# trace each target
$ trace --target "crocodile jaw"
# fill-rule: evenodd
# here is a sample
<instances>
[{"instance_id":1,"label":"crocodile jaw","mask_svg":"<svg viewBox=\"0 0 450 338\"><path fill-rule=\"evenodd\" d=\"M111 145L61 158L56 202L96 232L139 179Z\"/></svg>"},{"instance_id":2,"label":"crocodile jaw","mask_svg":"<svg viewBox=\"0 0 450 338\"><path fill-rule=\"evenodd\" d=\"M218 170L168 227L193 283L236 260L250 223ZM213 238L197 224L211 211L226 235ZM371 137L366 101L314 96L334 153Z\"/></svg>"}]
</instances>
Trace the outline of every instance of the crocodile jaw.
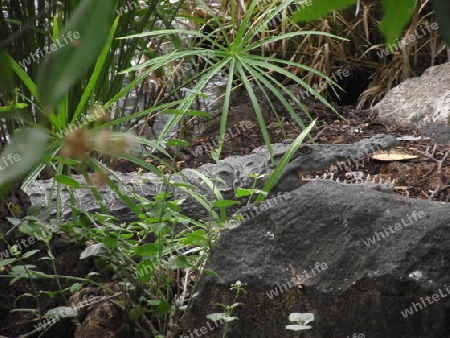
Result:
<instances>
[{"instance_id":1,"label":"crocodile jaw","mask_svg":"<svg viewBox=\"0 0 450 338\"><path fill-rule=\"evenodd\" d=\"M325 144L313 145L303 145L299 147L297 151L280 176L277 183L277 190L283 187L286 189L293 190L292 187L299 187L307 182L302 181L302 177L308 174L312 174L326 169L340 161L357 162L379 150L383 150L390 149L396 146L398 142L396 138L392 136L381 135L377 135L368 139L364 139L357 143L353 144L345 144L329 145Z\"/></svg>"}]
</instances>

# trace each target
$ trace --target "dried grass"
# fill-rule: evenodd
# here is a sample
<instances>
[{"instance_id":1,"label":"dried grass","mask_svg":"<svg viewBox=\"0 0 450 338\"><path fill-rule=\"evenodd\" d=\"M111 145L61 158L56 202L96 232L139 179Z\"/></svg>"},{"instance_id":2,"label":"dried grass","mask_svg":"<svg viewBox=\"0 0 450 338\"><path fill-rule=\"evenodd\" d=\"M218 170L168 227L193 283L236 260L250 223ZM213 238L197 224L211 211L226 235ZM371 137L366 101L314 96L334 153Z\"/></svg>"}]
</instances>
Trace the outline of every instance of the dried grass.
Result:
<instances>
[{"instance_id":1,"label":"dried grass","mask_svg":"<svg viewBox=\"0 0 450 338\"><path fill-rule=\"evenodd\" d=\"M294 9L288 9L284 11L282 16L271 22L261 33L260 38L297 30L312 30L328 32L348 39L350 41L341 41L324 36L310 35L288 41L283 41L263 46L260 51L261 55L283 58L303 64L316 69L331 77L336 72L341 69L347 69L352 74L370 74L368 87L359 97L357 104L360 108L371 106L379 101L386 93L390 89L409 77L418 76L428 67L445 62L447 58L445 46L435 30L427 34L384 57L379 57L379 53L385 49L384 38L379 29L379 24L383 14L382 7L379 1L361 0L359 12L355 15L355 6L331 14L322 20L308 23L294 24L289 21L290 14L294 13ZM399 41L409 35L421 30L424 25L434 23L430 0L419 0L410 22ZM243 15L251 0L222 0L220 10L225 21L234 14L238 19ZM325 80L307 73L301 73L299 69L289 68L290 72L301 75L308 84L320 87L320 82ZM277 2L261 1L257 8L256 14L270 10ZM337 88L324 87L321 94L328 96Z\"/></svg>"}]
</instances>

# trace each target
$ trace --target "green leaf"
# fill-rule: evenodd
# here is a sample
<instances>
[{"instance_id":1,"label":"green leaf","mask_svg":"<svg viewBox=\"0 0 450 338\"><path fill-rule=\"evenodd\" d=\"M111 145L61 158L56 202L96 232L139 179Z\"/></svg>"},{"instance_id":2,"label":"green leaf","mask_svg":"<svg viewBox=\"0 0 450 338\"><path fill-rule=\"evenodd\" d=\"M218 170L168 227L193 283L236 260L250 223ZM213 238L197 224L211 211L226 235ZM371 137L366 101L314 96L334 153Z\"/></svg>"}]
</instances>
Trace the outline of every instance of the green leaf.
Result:
<instances>
[{"instance_id":1,"label":"green leaf","mask_svg":"<svg viewBox=\"0 0 450 338\"><path fill-rule=\"evenodd\" d=\"M218 274L211 270L207 269L203 269L202 272L203 273L204 273L210 276L216 276L217 278Z\"/></svg>"},{"instance_id":2,"label":"green leaf","mask_svg":"<svg viewBox=\"0 0 450 338\"><path fill-rule=\"evenodd\" d=\"M65 27L62 31L58 39L45 51L48 55L38 73L37 83L38 85L41 104L48 110L53 110L62 100L69 90L79 79L85 75L97 59L99 54L103 47L108 36L111 26L114 13L114 3L109 0L84 0L78 6Z\"/></svg>"},{"instance_id":3,"label":"green leaf","mask_svg":"<svg viewBox=\"0 0 450 338\"><path fill-rule=\"evenodd\" d=\"M99 243L98 243L87 247L80 255L80 259L84 259L89 257L92 256L96 256L100 254L103 250L103 244Z\"/></svg>"},{"instance_id":4,"label":"green leaf","mask_svg":"<svg viewBox=\"0 0 450 338\"><path fill-rule=\"evenodd\" d=\"M228 207L239 203L238 201L230 200L220 200L213 203L214 208L215 207Z\"/></svg>"},{"instance_id":5,"label":"green leaf","mask_svg":"<svg viewBox=\"0 0 450 338\"><path fill-rule=\"evenodd\" d=\"M268 180L264 185L263 190L270 191L277 181L282 171L286 166L289 162L292 157L295 153L302 141L310 131L315 124L316 120L314 120L307 128L303 130L301 134L297 137L283 156L282 158ZM263 201L264 197L261 193L256 200L258 202Z\"/></svg>"},{"instance_id":6,"label":"green leaf","mask_svg":"<svg viewBox=\"0 0 450 338\"><path fill-rule=\"evenodd\" d=\"M28 264L30 265L25 265L13 266L9 274L11 276L17 276L13 279L12 279L10 283L11 285L22 278L31 279L29 278L34 279L43 278L48 279L52 278L51 276L47 275L44 273L36 271L31 270L37 266L33 265Z\"/></svg>"},{"instance_id":7,"label":"green leaf","mask_svg":"<svg viewBox=\"0 0 450 338\"><path fill-rule=\"evenodd\" d=\"M155 270L156 266L154 262L150 260L145 260L147 261L143 261L136 266L136 274L139 280L144 282L149 280Z\"/></svg>"},{"instance_id":8,"label":"green leaf","mask_svg":"<svg viewBox=\"0 0 450 338\"><path fill-rule=\"evenodd\" d=\"M181 182L171 182L171 185L175 187L178 187L188 189L197 189L198 187L194 185L189 184ZM166 198L170 197L171 196L166 196Z\"/></svg>"},{"instance_id":9,"label":"green leaf","mask_svg":"<svg viewBox=\"0 0 450 338\"><path fill-rule=\"evenodd\" d=\"M8 61L12 69L25 85L28 89L33 97L37 97L37 88L35 84L28 75L21 67L11 56L7 55Z\"/></svg>"},{"instance_id":10,"label":"green leaf","mask_svg":"<svg viewBox=\"0 0 450 338\"><path fill-rule=\"evenodd\" d=\"M69 159L64 158L60 156L54 156L52 160L53 160L58 163L63 164L72 165L79 164L80 162L79 160Z\"/></svg>"},{"instance_id":11,"label":"green leaf","mask_svg":"<svg viewBox=\"0 0 450 338\"><path fill-rule=\"evenodd\" d=\"M22 258L27 258L34 255L36 253L40 251L41 250L32 250L30 251L29 251L23 254Z\"/></svg>"},{"instance_id":12,"label":"green leaf","mask_svg":"<svg viewBox=\"0 0 450 338\"><path fill-rule=\"evenodd\" d=\"M27 235L31 238L37 237L36 236L37 233L41 233L44 227L41 225L35 223L29 222L23 222L20 226L19 228L20 232Z\"/></svg>"},{"instance_id":13,"label":"green leaf","mask_svg":"<svg viewBox=\"0 0 450 338\"><path fill-rule=\"evenodd\" d=\"M75 308L65 306L61 306L61 307L54 308L50 310L46 313L46 316L52 318L50 317L63 318L72 318L77 317L77 309Z\"/></svg>"},{"instance_id":14,"label":"green leaf","mask_svg":"<svg viewBox=\"0 0 450 338\"><path fill-rule=\"evenodd\" d=\"M7 217L6 219L14 226L16 226L20 225L21 221L20 219L16 218L11 218ZM29 209L28 212L29 214Z\"/></svg>"},{"instance_id":15,"label":"green leaf","mask_svg":"<svg viewBox=\"0 0 450 338\"><path fill-rule=\"evenodd\" d=\"M10 258L8 259L4 259L0 260L0 267L7 266L5 265L11 264L18 260L19 259L14 258Z\"/></svg>"},{"instance_id":16,"label":"green leaf","mask_svg":"<svg viewBox=\"0 0 450 338\"><path fill-rule=\"evenodd\" d=\"M12 136L11 141L5 148L3 152L0 156L0 186L2 186L9 182L19 178L25 175L37 164L38 164L45 155L47 136L45 132L38 128L29 128L20 130Z\"/></svg>"},{"instance_id":17,"label":"green leaf","mask_svg":"<svg viewBox=\"0 0 450 338\"><path fill-rule=\"evenodd\" d=\"M186 147L190 145L188 141L177 139L171 139L167 141L167 145L170 146L179 146Z\"/></svg>"},{"instance_id":18,"label":"green leaf","mask_svg":"<svg viewBox=\"0 0 450 338\"><path fill-rule=\"evenodd\" d=\"M59 174L60 175L55 175L54 179L58 182L62 184L75 189L79 189L81 186L81 184L79 182L72 178L65 175Z\"/></svg>"},{"instance_id":19,"label":"green leaf","mask_svg":"<svg viewBox=\"0 0 450 338\"><path fill-rule=\"evenodd\" d=\"M236 197L239 198L246 196L249 196L255 193L255 189L251 189L237 188L236 193Z\"/></svg>"},{"instance_id":20,"label":"green leaf","mask_svg":"<svg viewBox=\"0 0 450 338\"><path fill-rule=\"evenodd\" d=\"M171 257L168 262L167 267L168 268L172 270L178 269L179 268L184 269L182 268L192 267L192 263L191 265L185 256L178 256L176 257Z\"/></svg>"},{"instance_id":21,"label":"green leaf","mask_svg":"<svg viewBox=\"0 0 450 338\"><path fill-rule=\"evenodd\" d=\"M155 243L148 243L135 248L135 253L140 256L154 256L158 254L160 249L159 250L159 246Z\"/></svg>"},{"instance_id":22,"label":"green leaf","mask_svg":"<svg viewBox=\"0 0 450 338\"><path fill-rule=\"evenodd\" d=\"M208 237L206 232L202 229L195 231L191 233L186 234L185 238L183 238L180 242L185 245L188 246L188 245L204 247L207 243L207 239Z\"/></svg>"},{"instance_id":23,"label":"green leaf","mask_svg":"<svg viewBox=\"0 0 450 338\"><path fill-rule=\"evenodd\" d=\"M299 5L298 3L299 9L292 17L292 22L309 21L318 20L325 16L327 13L344 8L356 2L356 0L308 0Z\"/></svg>"},{"instance_id":24,"label":"green leaf","mask_svg":"<svg viewBox=\"0 0 450 338\"><path fill-rule=\"evenodd\" d=\"M170 312L171 308L170 304L169 302L165 300L161 300L159 304L154 308L152 310L152 315L157 316L161 316L165 315Z\"/></svg>"},{"instance_id":25,"label":"green leaf","mask_svg":"<svg viewBox=\"0 0 450 338\"><path fill-rule=\"evenodd\" d=\"M111 236L106 236L108 237L103 238L102 243L107 247L112 248L116 246L118 242L118 239Z\"/></svg>"},{"instance_id":26,"label":"green leaf","mask_svg":"<svg viewBox=\"0 0 450 338\"><path fill-rule=\"evenodd\" d=\"M380 28L384 35L386 40L386 44L394 44L398 38L401 34L404 27L410 19L413 13L416 6L416 0L383 0L384 15L383 19L380 24ZM447 14L446 20L448 20L448 16Z\"/></svg>"},{"instance_id":27,"label":"green leaf","mask_svg":"<svg viewBox=\"0 0 450 338\"><path fill-rule=\"evenodd\" d=\"M69 289L71 293L75 293L79 291L83 288L83 284L79 283L76 283L72 284L69 288Z\"/></svg>"},{"instance_id":28,"label":"green leaf","mask_svg":"<svg viewBox=\"0 0 450 338\"><path fill-rule=\"evenodd\" d=\"M129 317L132 322L136 322L140 317L140 315L139 311L135 308L131 309L129 313Z\"/></svg>"},{"instance_id":29,"label":"green leaf","mask_svg":"<svg viewBox=\"0 0 450 338\"><path fill-rule=\"evenodd\" d=\"M24 103L18 103L14 105L9 105L1 107L0 108L0 113L5 113L16 112L17 110L26 108L28 105Z\"/></svg>"},{"instance_id":30,"label":"green leaf","mask_svg":"<svg viewBox=\"0 0 450 338\"><path fill-rule=\"evenodd\" d=\"M108 37L104 46L98 58L91 76L81 98L73 115L72 121L78 119L81 113L84 109L89 99L92 95L92 93L99 79L100 74L106 61L110 51L111 44L114 39L114 34L116 30L119 18L118 16L112 26Z\"/></svg>"},{"instance_id":31,"label":"green leaf","mask_svg":"<svg viewBox=\"0 0 450 338\"><path fill-rule=\"evenodd\" d=\"M206 316L206 317L212 321L216 322L217 321L223 321L221 320L228 322L236 320L238 320L238 318L236 317L231 317L229 316L225 313L213 313Z\"/></svg>"}]
</instances>

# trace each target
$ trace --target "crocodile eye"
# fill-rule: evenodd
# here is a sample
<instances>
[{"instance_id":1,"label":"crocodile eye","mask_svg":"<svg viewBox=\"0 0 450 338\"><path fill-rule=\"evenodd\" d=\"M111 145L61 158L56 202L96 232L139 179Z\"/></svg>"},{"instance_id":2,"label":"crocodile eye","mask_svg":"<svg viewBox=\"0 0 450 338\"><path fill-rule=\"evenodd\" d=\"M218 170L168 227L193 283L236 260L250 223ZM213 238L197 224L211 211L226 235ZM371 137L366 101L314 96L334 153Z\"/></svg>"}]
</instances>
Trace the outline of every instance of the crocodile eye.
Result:
<instances>
[{"instance_id":1,"label":"crocodile eye","mask_svg":"<svg viewBox=\"0 0 450 338\"><path fill-rule=\"evenodd\" d=\"M311 148L305 145L304 145L300 147L299 147L297 151L299 153L303 154L307 154L311 152Z\"/></svg>"}]
</instances>

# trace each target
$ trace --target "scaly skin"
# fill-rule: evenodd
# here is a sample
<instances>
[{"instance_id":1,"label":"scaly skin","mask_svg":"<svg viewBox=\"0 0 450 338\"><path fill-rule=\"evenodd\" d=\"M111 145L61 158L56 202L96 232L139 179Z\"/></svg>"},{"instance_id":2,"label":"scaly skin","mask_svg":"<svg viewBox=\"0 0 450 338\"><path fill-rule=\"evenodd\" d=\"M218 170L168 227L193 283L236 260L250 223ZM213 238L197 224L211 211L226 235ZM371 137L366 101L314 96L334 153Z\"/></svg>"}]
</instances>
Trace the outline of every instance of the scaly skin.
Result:
<instances>
[{"instance_id":1,"label":"scaly skin","mask_svg":"<svg viewBox=\"0 0 450 338\"><path fill-rule=\"evenodd\" d=\"M366 139L354 144L329 145L325 144L307 145L300 146L278 180L275 191L291 191L304 184L299 178L298 174L305 174L322 170L339 161L356 161L370 155L377 150L393 148L397 143L395 136L377 135L371 138ZM268 149L264 146L254 150L251 154L244 156L232 156L216 164L205 164L195 170L216 182L216 187L225 199L235 199L235 192L238 187L249 188L253 186L253 179L249 177L250 173L266 174L272 172ZM153 173L132 174L112 173L111 177L125 194L136 201L136 206L140 207L140 197L151 200L158 192L164 191L165 187L162 183L162 179ZM136 220L136 216L110 188L98 190L108 210L124 222ZM204 196L207 201L212 203L215 199L215 195L194 171L190 169L186 169L169 177L171 181L187 183L197 187L196 192ZM187 193L178 188L169 188L176 200L185 200L181 205L185 214L196 219L207 219L209 214L196 200ZM27 192L33 204L47 205L52 191L53 179L45 181L37 181L31 185ZM90 213L100 212L99 206L89 189L81 189L76 191L77 198L76 206ZM67 189L61 192L63 209L61 217L65 220L70 219L69 195ZM288 148L290 144L273 144L275 162L279 161ZM82 176L74 176L80 183L85 184ZM53 215L55 212L55 197L51 203ZM237 210L229 209L230 213Z\"/></svg>"},{"instance_id":2,"label":"scaly skin","mask_svg":"<svg viewBox=\"0 0 450 338\"><path fill-rule=\"evenodd\" d=\"M351 164L355 163L379 150L387 150L396 146L398 142L396 138L392 136L388 136L380 134L368 139L364 139L357 143L353 144L341 144L331 145L327 144L301 145L283 171L279 178L275 187L276 191L291 191L296 189L305 183L301 179L302 176L324 170L330 166L340 161L344 161Z\"/></svg>"}]
</instances>

